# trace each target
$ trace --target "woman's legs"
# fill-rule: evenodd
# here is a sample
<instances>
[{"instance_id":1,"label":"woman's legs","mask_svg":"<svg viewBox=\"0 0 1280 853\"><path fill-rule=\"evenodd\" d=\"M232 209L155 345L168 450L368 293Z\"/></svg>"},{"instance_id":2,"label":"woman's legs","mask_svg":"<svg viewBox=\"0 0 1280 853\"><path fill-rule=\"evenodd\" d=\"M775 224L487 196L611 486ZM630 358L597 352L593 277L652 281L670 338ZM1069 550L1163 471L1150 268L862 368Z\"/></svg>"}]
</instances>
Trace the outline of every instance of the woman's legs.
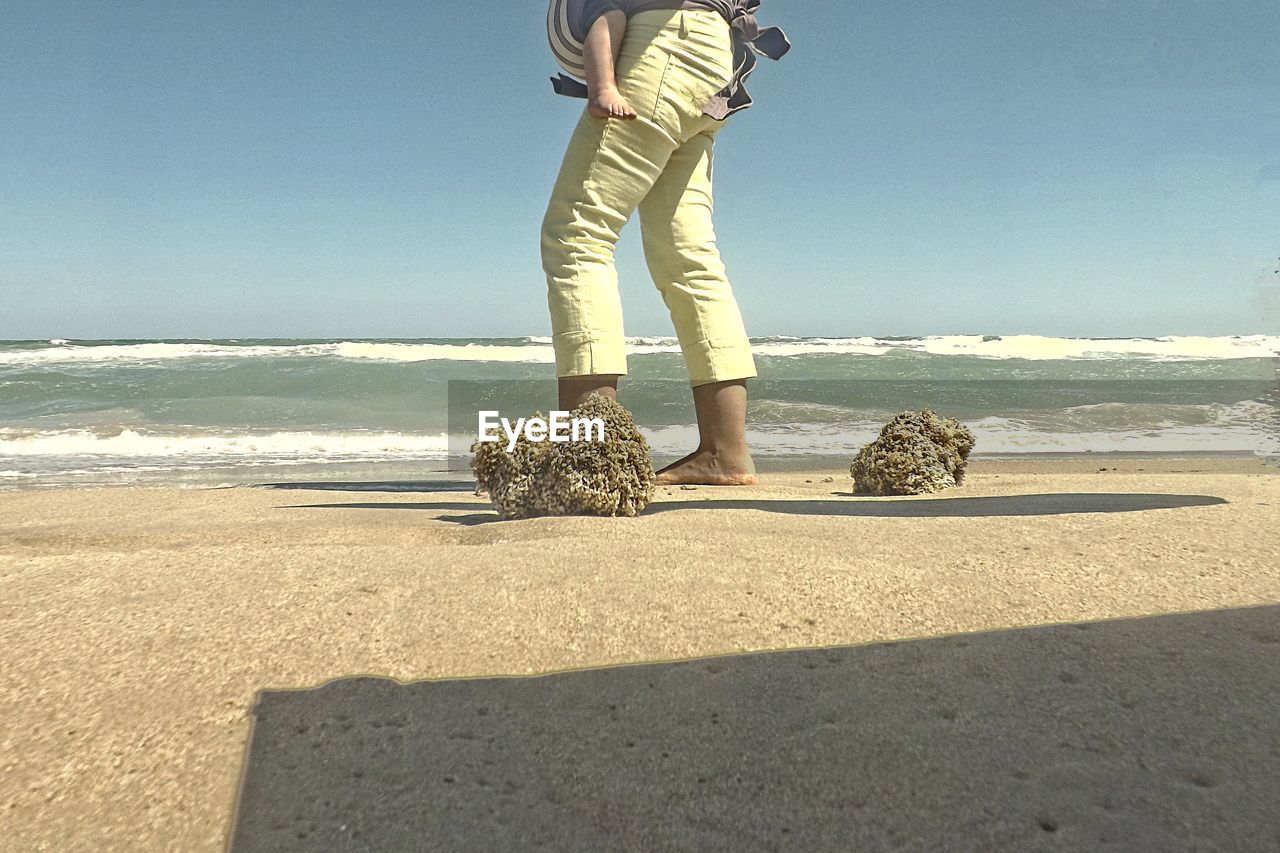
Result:
<instances>
[{"instance_id":1,"label":"woman's legs","mask_svg":"<svg viewBox=\"0 0 1280 853\"><path fill-rule=\"evenodd\" d=\"M693 393L700 440L696 451L657 471L657 484L754 485L759 481L745 438L745 424L747 397L745 380L728 380L694 386Z\"/></svg>"},{"instance_id":2,"label":"woman's legs","mask_svg":"<svg viewBox=\"0 0 1280 853\"><path fill-rule=\"evenodd\" d=\"M729 32L717 14L661 10L632 17L617 69L619 89L639 115L628 122L593 117L585 109L572 136L541 229L542 261L547 280L561 409L571 408L593 391L613 396L626 367L621 308L613 252L622 227L639 205L647 262L673 318L693 386L701 439L698 450L663 472L670 482L747 483L756 479L745 440L746 378L756 375L745 330L716 248L711 223L711 157L713 140L722 123L701 115L701 105L727 80L732 58Z\"/></svg>"},{"instance_id":3,"label":"woman's legs","mask_svg":"<svg viewBox=\"0 0 1280 853\"><path fill-rule=\"evenodd\" d=\"M670 312L693 388L700 440L698 450L659 471L659 483L754 484L758 480L745 440L747 394L745 380L757 375L743 321L716 244L712 220L712 168L715 135L721 126L719 122L689 139L673 152L664 171L639 207L646 260L653 279Z\"/></svg>"},{"instance_id":4,"label":"woman's legs","mask_svg":"<svg viewBox=\"0 0 1280 853\"><path fill-rule=\"evenodd\" d=\"M618 375L586 375L580 376L561 377L558 381L558 409L567 411L577 407L592 393L598 393L616 400L617 392Z\"/></svg>"},{"instance_id":5,"label":"woman's legs","mask_svg":"<svg viewBox=\"0 0 1280 853\"><path fill-rule=\"evenodd\" d=\"M627 374L622 312L613 252L623 227L661 172L677 143L661 129L643 117L630 121L594 117L584 108L570 141L541 226L541 259L546 278L557 378L613 377Z\"/></svg>"}]
</instances>

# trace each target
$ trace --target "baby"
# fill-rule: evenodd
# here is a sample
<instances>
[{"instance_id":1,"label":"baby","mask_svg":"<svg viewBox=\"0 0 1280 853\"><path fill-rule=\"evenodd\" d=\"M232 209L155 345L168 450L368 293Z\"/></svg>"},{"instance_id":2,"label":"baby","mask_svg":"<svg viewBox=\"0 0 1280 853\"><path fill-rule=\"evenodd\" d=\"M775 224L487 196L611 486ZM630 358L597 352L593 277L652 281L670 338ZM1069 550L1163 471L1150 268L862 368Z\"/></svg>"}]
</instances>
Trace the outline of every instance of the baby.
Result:
<instances>
[{"instance_id":1,"label":"baby","mask_svg":"<svg viewBox=\"0 0 1280 853\"><path fill-rule=\"evenodd\" d=\"M619 10L611 10L599 16L594 22L583 43L584 62L588 92L588 110L591 115L598 118L634 119L638 115L618 90L614 72L615 66L626 29L626 14Z\"/></svg>"}]
</instances>

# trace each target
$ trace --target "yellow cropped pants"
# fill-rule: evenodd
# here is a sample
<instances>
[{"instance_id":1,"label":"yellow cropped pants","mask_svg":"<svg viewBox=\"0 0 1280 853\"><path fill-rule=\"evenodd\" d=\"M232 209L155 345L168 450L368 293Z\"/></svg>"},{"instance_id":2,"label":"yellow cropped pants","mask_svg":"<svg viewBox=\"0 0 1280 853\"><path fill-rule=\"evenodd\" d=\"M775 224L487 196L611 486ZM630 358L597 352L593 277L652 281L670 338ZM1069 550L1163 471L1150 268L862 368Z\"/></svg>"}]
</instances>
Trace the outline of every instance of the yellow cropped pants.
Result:
<instances>
[{"instance_id":1,"label":"yellow cropped pants","mask_svg":"<svg viewBox=\"0 0 1280 853\"><path fill-rule=\"evenodd\" d=\"M639 116L632 120L595 118L585 108L571 136L541 227L541 259L547 279L557 377L627 373L622 312L613 252L622 228L638 207L646 265L671 317L692 385L757 376L743 321L717 248L712 223L712 166L715 137L724 124L701 113L706 101L732 78L732 43L728 23L711 10L652 10L630 16L615 71L619 90Z\"/></svg>"}]
</instances>

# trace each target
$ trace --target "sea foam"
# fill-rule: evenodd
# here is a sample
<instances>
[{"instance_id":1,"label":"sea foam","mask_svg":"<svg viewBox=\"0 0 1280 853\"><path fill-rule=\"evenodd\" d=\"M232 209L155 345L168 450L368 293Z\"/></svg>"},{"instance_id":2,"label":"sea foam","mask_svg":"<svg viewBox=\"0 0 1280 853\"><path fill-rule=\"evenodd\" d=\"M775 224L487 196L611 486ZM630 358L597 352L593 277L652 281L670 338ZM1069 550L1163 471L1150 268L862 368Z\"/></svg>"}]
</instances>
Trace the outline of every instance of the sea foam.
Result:
<instances>
[{"instance_id":1,"label":"sea foam","mask_svg":"<svg viewBox=\"0 0 1280 853\"><path fill-rule=\"evenodd\" d=\"M759 356L782 357L822 354L875 355L897 352L1030 360L1130 359L1139 360L1207 360L1280 357L1280 336L1256 335L1210 336L1171 336L1152 338L1077 338L1034 335L973 335L922 336L913 338L772 336L751 339L753 352ZM51 339L46 346L0 348L0 365L33 366L41 364L109 362L157 362L180 359L323 358L393 362L436 361L554 363L554 351L549 337L526 337L522 343L500 343L485 339L423 342L410 340L324 341L273 344L224 341L193 342L79 343L66 339ZM638 356L681 352L676 338L635 336L626 339L627 353Z\"/></svg>"}]
</instances>

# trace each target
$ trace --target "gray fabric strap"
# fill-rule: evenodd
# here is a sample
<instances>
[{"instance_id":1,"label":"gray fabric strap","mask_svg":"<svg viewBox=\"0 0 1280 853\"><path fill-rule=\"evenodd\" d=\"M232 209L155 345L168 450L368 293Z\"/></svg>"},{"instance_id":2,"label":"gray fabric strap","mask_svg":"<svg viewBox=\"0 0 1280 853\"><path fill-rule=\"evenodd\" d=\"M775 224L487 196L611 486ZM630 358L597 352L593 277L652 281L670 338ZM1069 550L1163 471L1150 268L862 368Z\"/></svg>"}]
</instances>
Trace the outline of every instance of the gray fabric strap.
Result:
<instances>
[{"instance_id":1,"label":"gray fabric strap","mask_svg":"<svg viewBox=\"0 0 1280 853\"><path fill-rule=\"evenodd\" d=\"M550 78L554 89L557 94L565 95L573 97L584 98L588 98L588 90L586 84L561 72L557 77Z\"/></svg>"},{"instance_id":2,"label":"gray fabric strap","mask_svg":"<svg viewBox=\"0 0 1280 853\"><path fill-rule=\"evenodd\" d=\"M754 14L761 0L733 0L730 22L734 38L734 73L729 85L712 97L704 107L703 114L722 121L733 113L751 106L753 100L745 87L745 82L755 68L757 53L776 61L786 54L792 45L779 27L760 28Z\"/></svg>"}]
</instances>

